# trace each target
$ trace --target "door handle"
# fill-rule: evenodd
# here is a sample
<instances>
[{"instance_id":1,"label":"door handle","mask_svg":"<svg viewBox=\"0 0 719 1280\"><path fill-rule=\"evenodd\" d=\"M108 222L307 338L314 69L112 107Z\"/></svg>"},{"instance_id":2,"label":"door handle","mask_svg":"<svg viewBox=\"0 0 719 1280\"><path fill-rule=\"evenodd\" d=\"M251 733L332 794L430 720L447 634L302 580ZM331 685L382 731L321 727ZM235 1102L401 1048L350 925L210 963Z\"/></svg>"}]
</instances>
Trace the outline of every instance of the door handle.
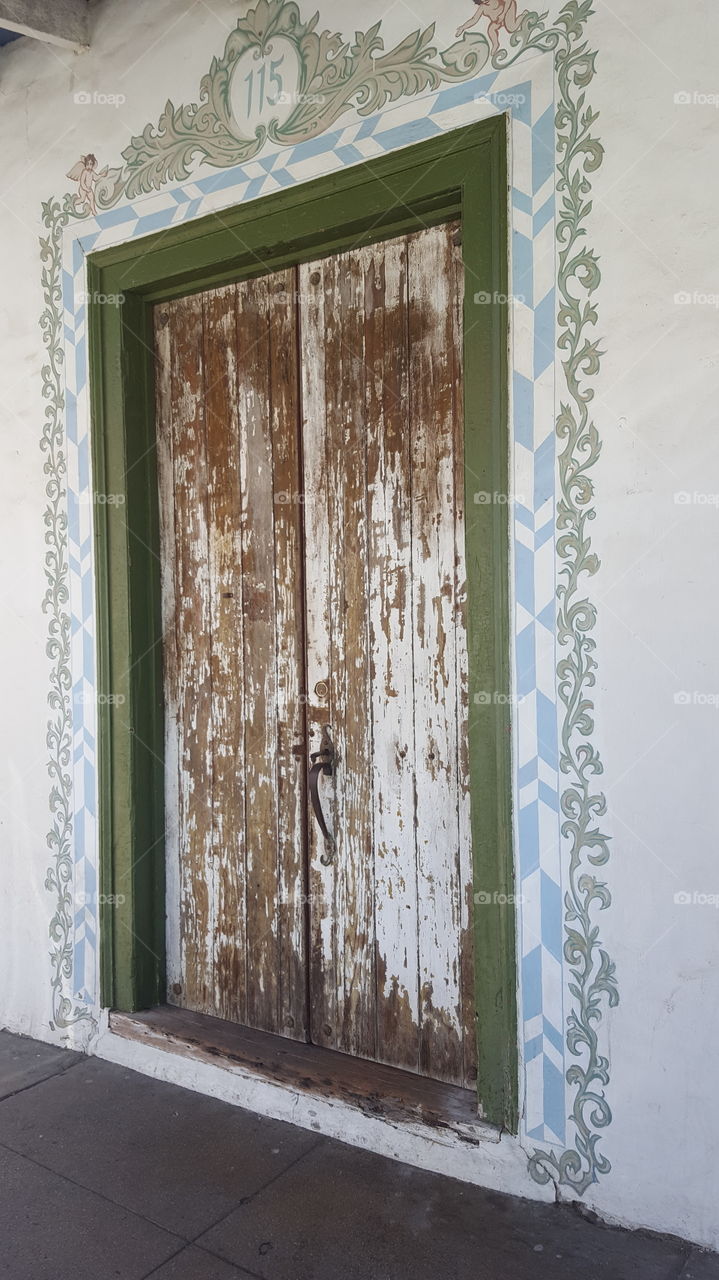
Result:
<instances>
[{"instance_id":1,"label":"door handle","mask_svg":"<svg viewBox=\"0 0 719 1280\"><path fill-rule=\"evenodd\" d=\"M311 754L312 763L309 774L309 787L312 806L317 823L324 839L325 850L320 859L322 865L328 866L333 862L335 851L335 841L329 830L323 813L319 790L319 780L320 776L332 777L334 773L335 751L330 735L329 726L324 726L319 750Z\"/></svg>"}]
</instances>

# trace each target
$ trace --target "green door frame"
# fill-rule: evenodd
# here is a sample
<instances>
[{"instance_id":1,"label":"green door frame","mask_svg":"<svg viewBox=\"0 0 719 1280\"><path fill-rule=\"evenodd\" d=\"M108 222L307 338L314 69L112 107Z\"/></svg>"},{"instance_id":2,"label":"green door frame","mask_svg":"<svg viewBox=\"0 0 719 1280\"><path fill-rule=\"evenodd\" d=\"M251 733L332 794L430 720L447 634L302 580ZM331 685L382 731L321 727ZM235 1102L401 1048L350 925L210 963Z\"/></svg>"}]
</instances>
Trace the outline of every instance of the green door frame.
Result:
<instances>
[{"instance_id":1,"label":"green door frame","mask_svg":"<svg viewBox=\"0 0 719 1280\"><path fill-rule=\"evenodd\" d=\"M93 472L96 491L107 498L96 504L98 689L115 697L101 700L98 730L101 917L100 921L102 1005L132 1011L161 1003L165 1000L164 799L164 739L158 503L156 470L152 304L461 217L466 278L465 325L465 425L470 711L471 808L476 892L492 903L474 912L480 1111L489 1122L516 1132L518 1120L517 984L512 851L510 718L509 508L506 502L475 503L474 493L508 494L508 305L508 204L506 118L497 117L249 203L89 256L88 263ZM473 693L488 690L500 695L478 705ZM493 305L475 305L477 292L493 297ZM102 301L120 295L119 306Z\"/></svg>"}]
</instances>

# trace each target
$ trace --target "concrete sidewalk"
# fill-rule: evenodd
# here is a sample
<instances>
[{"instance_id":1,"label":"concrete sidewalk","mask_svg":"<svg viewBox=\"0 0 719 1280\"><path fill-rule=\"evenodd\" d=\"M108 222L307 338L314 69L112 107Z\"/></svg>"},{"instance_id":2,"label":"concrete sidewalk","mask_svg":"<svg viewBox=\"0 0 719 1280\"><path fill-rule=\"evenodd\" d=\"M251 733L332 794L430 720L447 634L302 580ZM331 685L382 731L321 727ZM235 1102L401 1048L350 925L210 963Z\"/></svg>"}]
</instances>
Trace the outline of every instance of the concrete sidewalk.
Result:
<instances>
[{"instance_id":1,"label":"concrete sidewalk","mask_svg":"<svg viewBox=\"0 0 719 1280\"><path fill-rule=\"evenodd\" d=\"M252 1276L273 1280L579 1280L719 1280L719 1255L707 1255L673 1238L619 1231L586 1221L574 1211L506 1197L407 1167L111 1065L0 1031L0 1275L23 1280L231 1280Z\"/></svg>"}]
</instances>

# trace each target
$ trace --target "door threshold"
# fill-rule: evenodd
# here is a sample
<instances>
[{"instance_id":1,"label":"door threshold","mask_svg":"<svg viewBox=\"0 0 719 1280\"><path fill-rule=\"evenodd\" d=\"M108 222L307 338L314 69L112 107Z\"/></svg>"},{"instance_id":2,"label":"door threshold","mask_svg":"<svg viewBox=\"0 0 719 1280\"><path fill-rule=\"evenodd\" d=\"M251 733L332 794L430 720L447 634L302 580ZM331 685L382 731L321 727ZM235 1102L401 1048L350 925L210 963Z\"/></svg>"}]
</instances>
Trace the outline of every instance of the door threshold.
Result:
<instances>
[{"instance_id":1,"label":"door threshold","mask_svg":"<svg viewBox=\"0 0 719 1280\"><path fill-rule=\"evenodd\" d=\"M469 1132L487 1127L478 1114L477 1094L473 1091L328 1049L230 1023L214 1017L167 1005L136 1013L110 1012L109 1027L114 1034L220 1066L224 1065L304 1094L336 1099L371 1116L393 1122L412 1122L436 1128L448 1128L472 1140Z\"/></svg>"}]
</instances>

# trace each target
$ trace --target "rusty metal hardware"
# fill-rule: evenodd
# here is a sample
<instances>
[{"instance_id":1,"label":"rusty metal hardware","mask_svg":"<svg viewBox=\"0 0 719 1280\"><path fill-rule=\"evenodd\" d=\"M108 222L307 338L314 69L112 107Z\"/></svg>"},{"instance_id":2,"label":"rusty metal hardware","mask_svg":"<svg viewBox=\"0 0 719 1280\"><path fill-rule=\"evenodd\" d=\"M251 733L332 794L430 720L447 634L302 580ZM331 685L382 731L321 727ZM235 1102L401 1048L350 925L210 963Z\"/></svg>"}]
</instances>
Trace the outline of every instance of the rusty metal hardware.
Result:
<instances>
[{"instance_id":1,"label":"rusty metal hardware","mask_svg":"<svg viewBox=\"0 0 719 1280\"><path fill-rule=\"evenodd\" d=\"M311 754L312 763L309 775L310 796L315 817L323 837L325 846L325 852L320 859L322 865L328 866L334 861L335 847L335 842L327 826L323 812L319 792L319 780L320 776L332 777L334 773L335 751L330 735L329 726L324 726L319 750Z\"/></svg>"}]
</instances>

